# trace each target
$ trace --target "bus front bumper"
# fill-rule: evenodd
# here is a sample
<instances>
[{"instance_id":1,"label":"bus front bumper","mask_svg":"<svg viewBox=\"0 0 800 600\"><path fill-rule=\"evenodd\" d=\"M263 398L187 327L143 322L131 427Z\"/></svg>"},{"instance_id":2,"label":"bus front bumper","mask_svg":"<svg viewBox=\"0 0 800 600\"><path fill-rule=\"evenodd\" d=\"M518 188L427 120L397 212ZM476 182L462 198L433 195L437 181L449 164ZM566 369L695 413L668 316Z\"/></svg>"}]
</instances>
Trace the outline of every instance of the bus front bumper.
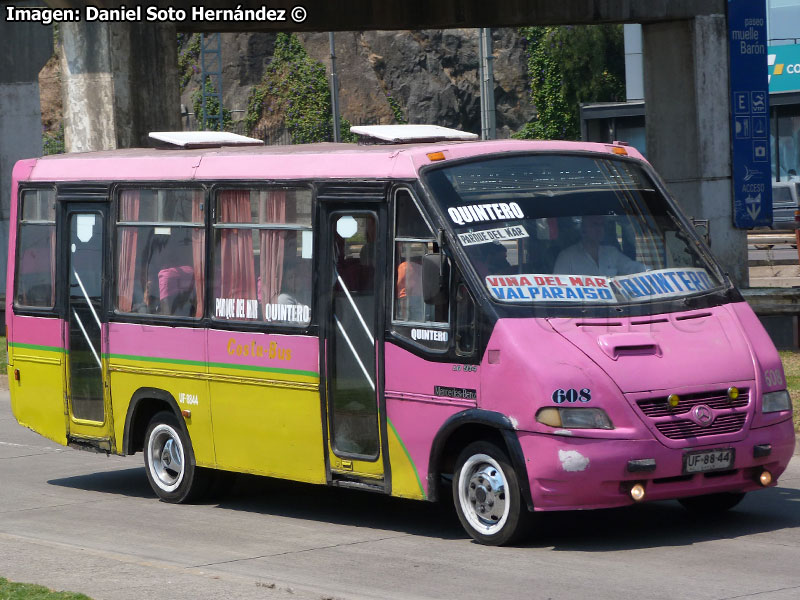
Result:
<instances>
[{"instance_id":1,"label":"bus front bumper","mask_svg":"<svg viewBox=\"0 0 800 600\"><path fill-rule=\"evenodd\" d=\"M644 500L662 500L725 492L747 492L765 487L758 478L766 470L773 477L769 486L775 486L796 448L794 426L791 418L772 426L750 430L744 440L730 443L712 443L675 450L667 448L656 440L628 440L596 439L536 434L519 431L518 437L525 459L534 507L536 511L609 508L634 504L630 489L638 483L644 487ZM688 474L684 473L684 455L688 452L729 448L735 450L735 460L732 468L722 471ZM768 455L760 456L768 445L770 450ZM649 459L656 461L653 469ZM630 461L640 461L630 466Z\"/></svg>"}]
</instances>

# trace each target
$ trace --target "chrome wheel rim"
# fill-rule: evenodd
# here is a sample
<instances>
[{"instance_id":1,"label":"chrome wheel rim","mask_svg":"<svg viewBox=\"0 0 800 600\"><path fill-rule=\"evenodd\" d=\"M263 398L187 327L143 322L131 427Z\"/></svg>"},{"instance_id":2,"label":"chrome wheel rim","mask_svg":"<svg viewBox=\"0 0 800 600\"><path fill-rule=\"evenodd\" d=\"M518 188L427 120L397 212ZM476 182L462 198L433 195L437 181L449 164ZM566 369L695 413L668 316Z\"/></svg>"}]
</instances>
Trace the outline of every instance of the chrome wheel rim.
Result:
<instances>
[{"instance_id":1,"label":"chrome wheel rim","mask_svg":"<svg viewBox=\"0 0 800 600\"><path fill-rule=\"evenodd\" d=\"M160 424L152 430L148 443L148 452L150 472L155 483L164 491L171 492L178 488L183 479L185 471L184 450L177 432L171 427L165 424Z\"/></svg>"},{"instance_id":2,"label":"chrome wheel rim","mask_svg":"<svg viewBox=\"0 0 800 600\"><path fill-rule=\"evenodd\" d=\"M459 476L459 501L462 512L471 527L478 532L485 535L495 534L502 530L508 519L510 507L510 500L507 496L507 482L505 474L497 461L490 456L483 454L477 454L470 457L462 466Z\"/></svg>"}]
</instances>

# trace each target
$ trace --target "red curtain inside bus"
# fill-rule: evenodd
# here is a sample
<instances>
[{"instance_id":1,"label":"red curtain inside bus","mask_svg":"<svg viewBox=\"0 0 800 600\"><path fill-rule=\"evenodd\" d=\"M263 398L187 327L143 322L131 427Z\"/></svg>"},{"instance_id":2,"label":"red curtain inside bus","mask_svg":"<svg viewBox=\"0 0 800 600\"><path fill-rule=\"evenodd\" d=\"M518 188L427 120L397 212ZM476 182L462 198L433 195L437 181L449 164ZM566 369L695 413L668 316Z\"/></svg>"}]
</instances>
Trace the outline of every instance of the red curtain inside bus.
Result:
<instances>
[{"instance_id":1,"label":"red curtain inside bus","mask_svg":"<svg viewBox=\"0 0 800 600\"><path fill-rule=\"evenodd\" d=\"M127 312L132 311L135 279L138 232L138 227L125 227L120 229L120 242L118 258L118 298L117 305L120 311ZM119 200L121 221L138 221L140 198L140 190L122 190Z\"/></svg>"},{"instance_id":2,"label":"red curtain inside bus","mask_svg":"<svg viewBox=\"0 0 800 600\"><path fill-rule=\"evenodd\" d=\"M272 304L277 303L280 293L283 274L286 231L277 230L260 230L260 237L261 250L260 259L260 281L259 298L262 304ZM261 195L259 203L259 223L286 223L286 191L277 190Z\"/></svg>"},{"instance_id":3,"label":"red curtain inside bus","mask_svg":"<svg viewBox=\"0 0 800 600\"><path fill-rule=\"evenodd\" d=\"M222 297L249 300L256 300L255 262L251 231L247 229L222 229L221 234L220 256L221 260L220 279ZM249 224L251 220L250 190L227 190L221 192L219 223L236 223Z\"/></svg>"}]
</instances>

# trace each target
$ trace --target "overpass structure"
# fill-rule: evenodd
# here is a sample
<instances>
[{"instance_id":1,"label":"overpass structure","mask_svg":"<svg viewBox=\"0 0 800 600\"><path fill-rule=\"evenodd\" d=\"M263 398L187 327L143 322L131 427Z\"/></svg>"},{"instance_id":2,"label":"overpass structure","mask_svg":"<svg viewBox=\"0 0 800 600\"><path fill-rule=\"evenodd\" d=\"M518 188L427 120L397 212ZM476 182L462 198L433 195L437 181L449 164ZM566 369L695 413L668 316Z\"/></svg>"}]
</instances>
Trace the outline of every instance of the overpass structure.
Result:
<instances>
[{"instance_id":1,"label":"overpass structure","mask_svg":"<svg viewBox=\"0 0 800 600\"><path fill-rule=\"evenodd\" d=\"M180 129L176 36L177 31L311 31L491 27L565 24L642 23L648 156L686 212L697 219L709 219L711 248L740 287L748 285L746 231L733 228L729 80L726 0L514 0L502 3L482 0L405 0L397 3L380 0L275 0L265 5L283 15L242 13L248 20L237 20L230 3L213 0L174 0L150 4L152 14L169 18L166 22L149 22L146 2L138 21L121 17L121 21L64 21L60 25L63 48L62 66L66 143L69 151L84 151L144 145L148 131ZM52 51L52 32L45 26L8 20L8 0L3 0L0 22L0 180L2 216L8 218L10 169L16 159L41 154L41 126L38 120L38 73ZM72 0L48 0L47 7L85 16L87 4L110 10L133 4L104 0L89 3ZM13 6L45 6L30 2L14 2ZM153 13L158 8L172 7L172 12ZM256 11L262 4L241 7Z\"/></svg>"}]
</instances>

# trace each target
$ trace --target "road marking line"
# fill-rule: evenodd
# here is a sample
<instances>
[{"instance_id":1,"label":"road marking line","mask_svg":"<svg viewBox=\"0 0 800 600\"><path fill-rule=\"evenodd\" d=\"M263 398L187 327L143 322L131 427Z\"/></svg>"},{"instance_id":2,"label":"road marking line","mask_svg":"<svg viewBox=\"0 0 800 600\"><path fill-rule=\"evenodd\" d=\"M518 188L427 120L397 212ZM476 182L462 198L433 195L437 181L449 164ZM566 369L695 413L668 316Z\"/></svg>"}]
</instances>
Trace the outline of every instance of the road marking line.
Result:
<instances>
[{"instance_id":1,"label":"road marking line","mask_svg":"<svg viewBox=\"0 0 800 600\"><path fill-rule=\"evenodd\" d=\"M38 446L27 444L20 444L8 442L0 442L0 446L6 446L24 448L29 448L39 450L53 451L60 452L64 450L61 448L55 448L44 446Z\"/></svg>"}]
</instances>

